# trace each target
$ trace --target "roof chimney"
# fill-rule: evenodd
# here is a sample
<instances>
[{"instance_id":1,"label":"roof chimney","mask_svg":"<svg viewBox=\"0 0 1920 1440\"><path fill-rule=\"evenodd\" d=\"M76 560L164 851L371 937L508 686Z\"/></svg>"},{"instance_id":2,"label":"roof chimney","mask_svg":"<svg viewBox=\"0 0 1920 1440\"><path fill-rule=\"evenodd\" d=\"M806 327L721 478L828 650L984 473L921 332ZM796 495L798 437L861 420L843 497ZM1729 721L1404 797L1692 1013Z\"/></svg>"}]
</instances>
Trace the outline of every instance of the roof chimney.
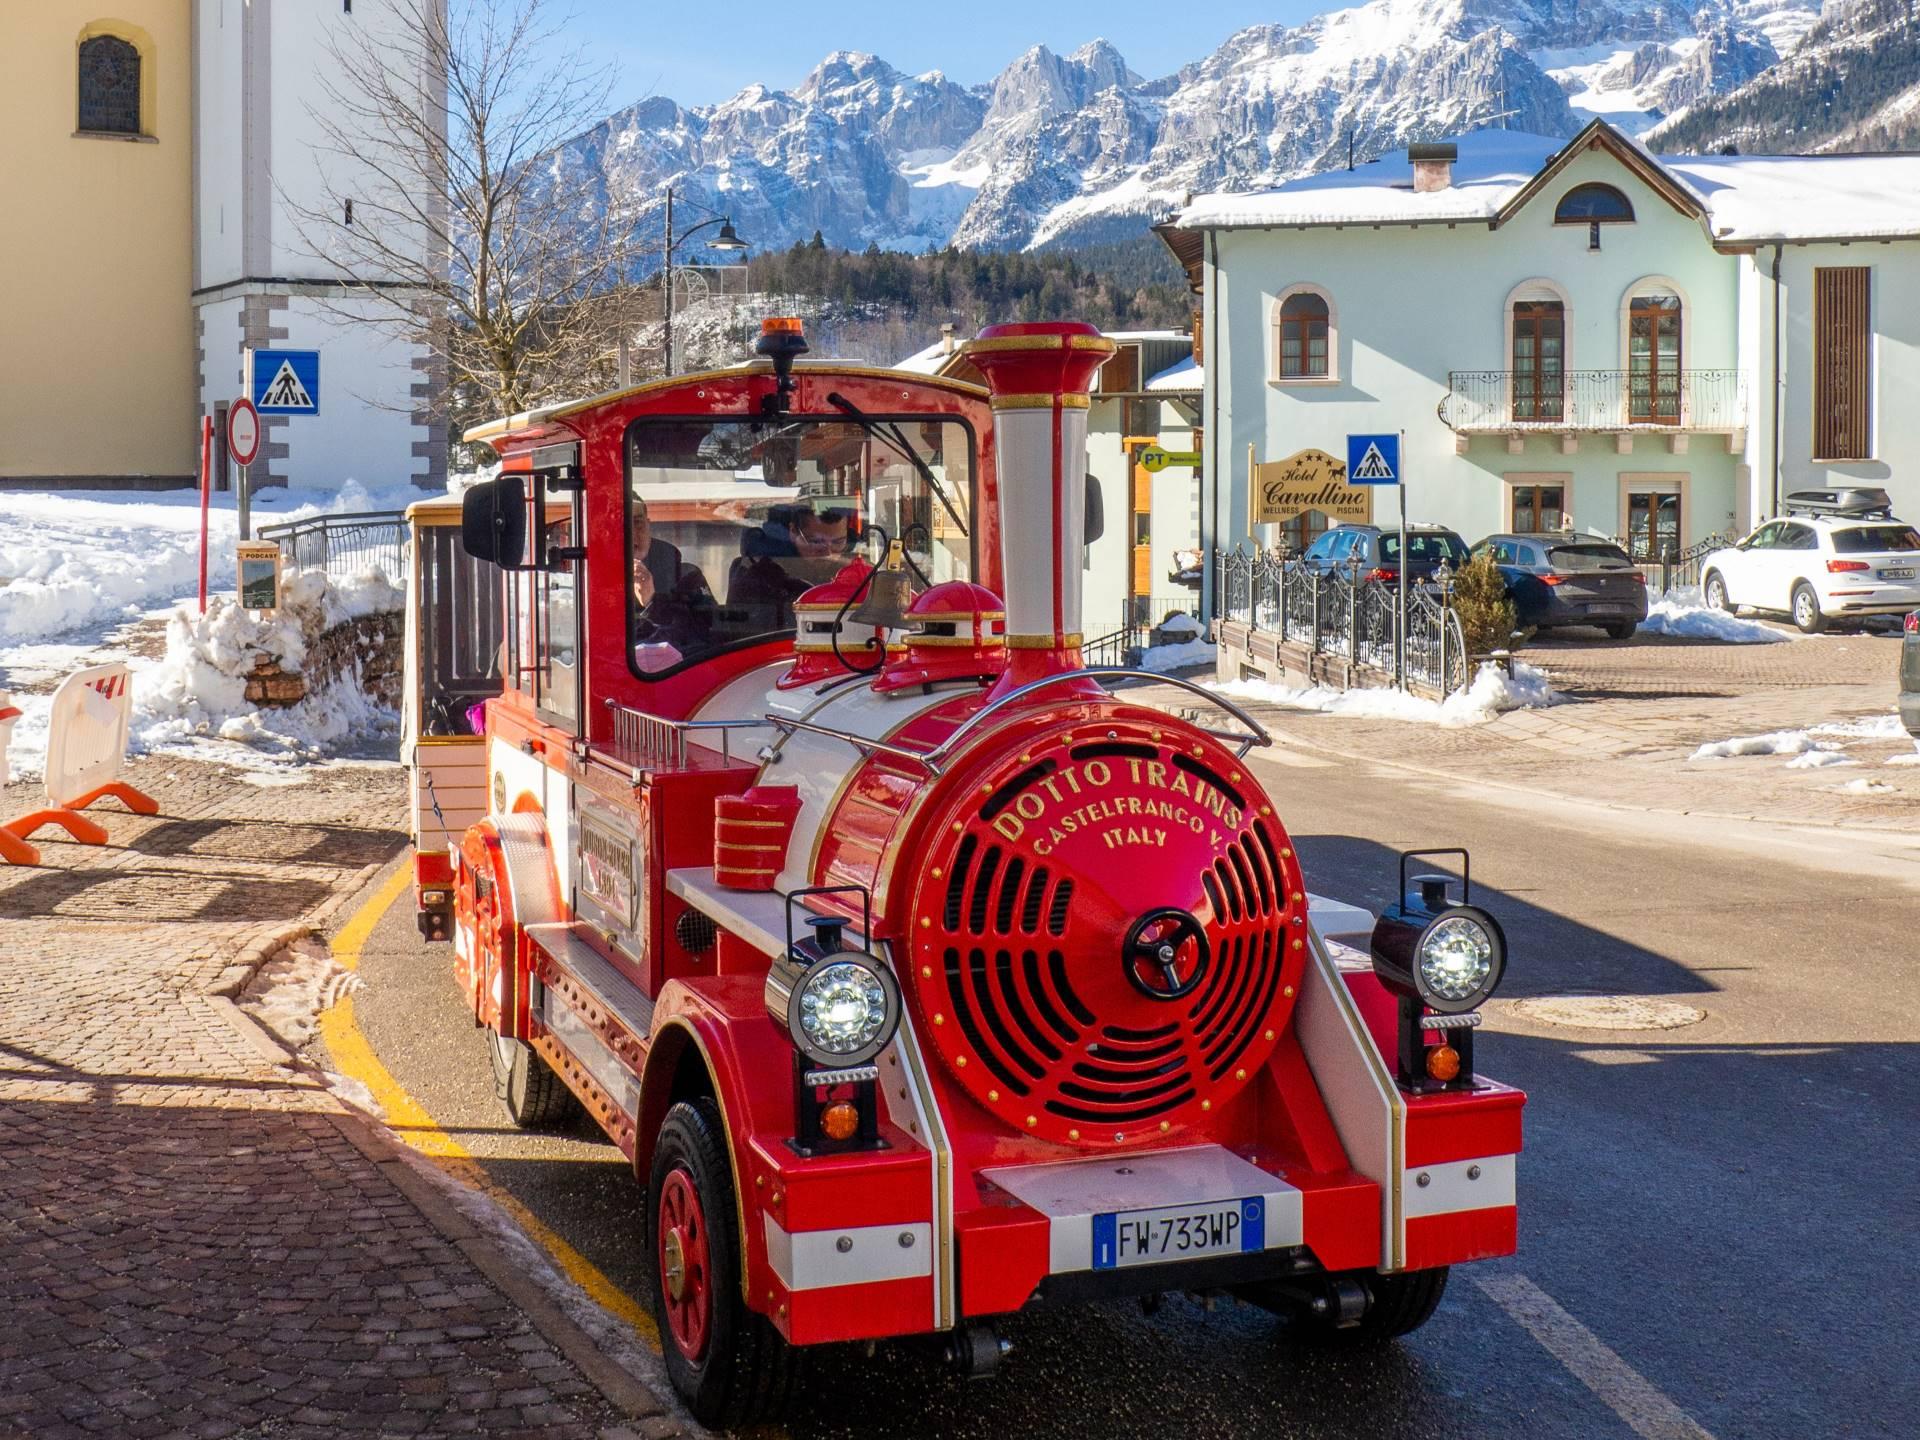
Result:
<instances>
[{"instance_id":1,"label":"roof chimney","mask_svg":"<svg viewBox=\"0 0 1920 1440\"><path fill-rule=\"evenodd\" d=\"M1411 144L1407 151L1413 174L1413 188L1416 193L1429 193L1449 189L1452 184L1452 167L1458 156L1457 145L1451 143Z\"/></svg>"},{"instance_id":2,"label":"roof chimney","mask_svg":"<svg viewBox=\"0 0 1920 1440\"><path fill-rule=\"evenodd\" d=\"M1000 695L1023 683L1081 667L1083 554L1085 546L1089 394L1096 372L1116 348L1095 326L1072 322L994 325L962 347L992 390L1009 664L994 693Z\"/></svg>"},{"instance_id":3,"label":"roof chimney","mask_svg":"<svg viewBox=\"0 0 1920 1440\"><path fill-rule=\"evenodd\" d=\"M941 345L942 354L951 354L955 349L955 324L951 322L944 322L940 325Z\"/></svg>"}]
</instances>

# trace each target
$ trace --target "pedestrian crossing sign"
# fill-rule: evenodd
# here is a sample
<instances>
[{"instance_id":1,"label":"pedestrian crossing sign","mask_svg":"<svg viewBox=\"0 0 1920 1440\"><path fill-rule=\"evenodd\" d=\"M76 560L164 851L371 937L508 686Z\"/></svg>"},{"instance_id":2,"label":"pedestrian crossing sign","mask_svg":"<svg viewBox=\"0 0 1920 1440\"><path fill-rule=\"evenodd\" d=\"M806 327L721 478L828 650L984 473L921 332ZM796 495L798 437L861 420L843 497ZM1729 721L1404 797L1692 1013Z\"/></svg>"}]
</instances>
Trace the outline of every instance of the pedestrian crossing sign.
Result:
<instances>
[{"instance_id":1,"label":"pedestrian crossing sign","mask_svg":"<svg viewBox=\"0 0 1920 1440\"><path fill-rule=\"evenodd\" d=\"M1350 434L1347 438L1347 483L1358 485L1399 483L1401 479L1400 466L1400 435L1392 433L1380 434Z\"/></svg>"},{"instance_id":2,"label":"pedestrian crossing sign","mask_svg":"<svg viewBox=\"0 0 1920 1440\"><path fill-rule=\"evenodd\" d=\"M318 414L320 406L319 354L317 350L262 350L253 351L250 390L255 409L264 414Z\"/></svg>"}]
</instances>

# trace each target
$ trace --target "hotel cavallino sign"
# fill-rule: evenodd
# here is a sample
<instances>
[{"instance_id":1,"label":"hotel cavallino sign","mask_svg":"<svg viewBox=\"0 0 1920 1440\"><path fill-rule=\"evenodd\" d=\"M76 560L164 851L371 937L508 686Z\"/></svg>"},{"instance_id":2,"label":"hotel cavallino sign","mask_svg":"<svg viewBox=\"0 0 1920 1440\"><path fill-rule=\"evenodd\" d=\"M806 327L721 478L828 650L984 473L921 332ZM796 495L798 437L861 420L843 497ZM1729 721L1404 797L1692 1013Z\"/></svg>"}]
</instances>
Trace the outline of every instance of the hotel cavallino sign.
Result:
<instances>
[{"instance_id":1,"label":"hotel cavallino sign","mask_svg":"<svg viewBox=\"0 0 1920 1440\"><path fill-rule=\"evenodd\" d=\"M1252 465L1250 525L1286 521L1311 510L1322 512L1331 522L1368 523L1371 519L1372 487L1347 484L1345 461L1318 449L1304 449L1284 459Z\"/></svg>"}]
</instances>

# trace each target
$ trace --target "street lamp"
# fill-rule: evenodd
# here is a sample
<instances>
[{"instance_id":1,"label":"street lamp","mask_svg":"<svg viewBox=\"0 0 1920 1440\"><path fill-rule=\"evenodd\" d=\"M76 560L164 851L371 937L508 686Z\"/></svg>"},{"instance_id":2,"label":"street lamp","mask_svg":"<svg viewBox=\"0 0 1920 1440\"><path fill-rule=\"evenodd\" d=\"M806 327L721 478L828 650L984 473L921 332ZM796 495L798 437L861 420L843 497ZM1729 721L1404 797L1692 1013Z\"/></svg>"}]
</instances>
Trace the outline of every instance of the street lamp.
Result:
<instances>
[{"instance_id":1,"label":"street lamp","mask_svg":"<svg viewBox=\"0 0 1920 1440\"><path fill-rule=\"evenodd\" d=\"M708 243L709 248L729 252L743 252L749 245L735 232L730 216L711 211L712 218L697 223L676 237L673 230L674 190L668 186L666 193L663 269L663 339L664 373L670 377L674 372L672 325L673 314L672 275L673 253L676 247L704 229L719 225L719 231Z\"/></svg>"}]
</instances>

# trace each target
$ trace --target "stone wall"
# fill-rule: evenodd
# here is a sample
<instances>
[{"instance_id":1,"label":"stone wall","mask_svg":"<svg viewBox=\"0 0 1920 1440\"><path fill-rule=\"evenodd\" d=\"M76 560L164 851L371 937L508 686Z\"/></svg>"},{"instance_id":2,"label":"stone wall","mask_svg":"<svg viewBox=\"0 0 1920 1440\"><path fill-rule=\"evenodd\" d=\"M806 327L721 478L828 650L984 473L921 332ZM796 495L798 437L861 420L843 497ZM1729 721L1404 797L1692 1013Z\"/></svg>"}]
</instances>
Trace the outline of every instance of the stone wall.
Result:
<instances>
[{"instance_id":1,"label":"stone wall","mask_svg":"<svg viewBox=\"0 0 1920 1440\"><path fill-rule=\"evenodd\" d=\"M404 676L404 613L397 611L383 611L349 620L324 631L309 643L304 668L288 671L277 657L262 655L256 661L246 686L246 698L250 704L267 708L282 708L299 703L312 690L324 687L344 677L357 676L361 687L380 704L396 710L401 706Z\"/></svg>"}]
</instances>

